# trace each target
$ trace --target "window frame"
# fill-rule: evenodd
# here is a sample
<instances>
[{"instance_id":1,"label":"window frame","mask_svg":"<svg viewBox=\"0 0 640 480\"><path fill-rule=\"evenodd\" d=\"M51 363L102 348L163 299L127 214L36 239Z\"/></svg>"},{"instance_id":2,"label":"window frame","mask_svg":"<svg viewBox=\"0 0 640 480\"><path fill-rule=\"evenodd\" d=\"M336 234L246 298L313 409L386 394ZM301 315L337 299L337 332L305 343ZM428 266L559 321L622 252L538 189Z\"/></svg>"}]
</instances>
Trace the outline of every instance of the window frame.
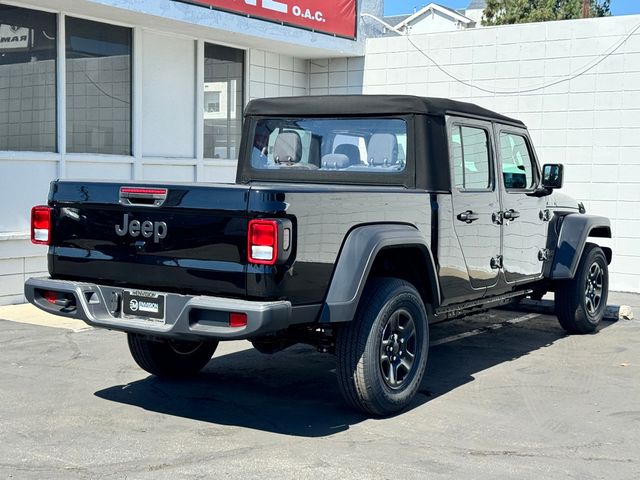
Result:
<instances>
[{"instance_id":1,"label":"window frame","mask_svg":"<svg viewBox=\"0 0 640 480\"><path fill-rule=\"evenodd\" d=\"M61 43L59 38L60 26L60 19L64 17L56 9L35 7L30 5L15 5L10 3L1 5L7 8L14 8L34 12L38 15L43 14L53 16L53 20L56 38L53 45L54 55L54 69L53 73L54 83L54 103L53 107L54 119L53 146L53 150L16 149L18 150L0 149L0 159L11 159L22 156L26 156L42 158L51 157L57 159L62 152L61 147L59 120L62 108L60 101L60 89L59 78L62 61L64 58L64 54L61 50Z\"/></svg>"},{"instance_id":2,"label":"window frame","mask_svg":"<svg viewBox=\"0 0 640 480\"><path fill-rule=\"evenodd\" d=\"M536 191L540 183L541 173L539 169L539 162L537 157L527 130L507 125L496 124L495 135L496 150L498 150L500 181L503 192L510 194L515 194L522 193L527 194ZM504 133L521 137L524 139L527 150L529 154L529 158L532 165L532 171L533 179L532 186L528 188L507 188L504 183L503 170L503 160L501 150L500 136Z\"/></svg>"},{"instance_id":3,"label":"window frame","mask_svg":"<svg viewBox=\"0 0 640 480\"><path fill-rule=\"evenodd\" d=\"M463 193L471 193L494 192L496 187L496 171L497 159L491 122L460 117L448 117L447 122L447 142L449 150L448 154L451 176L451 189ZM453 145L452 134L455 127L460 128L461 141L462 139L462 133L461 128L463 127L480 129L485 131L488 144L489 168L490 180L488 188L461 188L456 185L455 172L455 166L453 160ZM464 147L463 149L462 161L464 169Z\"/></svg>"},{"instance_id":4,"label":"window frame","mask_svg":"<svg viewBox=\"0 0 640 480\"><path fill-rule=\"evenodd\" d=\"M58 88L60 92L59 102L59 108L62 108L64 117L56 120L60 121L59 130L59 138L64 141L64 153L72 159L76 156L100 155L109 158L135 158L136 130L134 126L136 103L136 84L138 80L135 74L137 56L136 47L136 30L134 26L116 22L107 21L90 17L65 13L58 15L58 22L62 24L61 31L65 34L61 37L63 57L59 55L61 74L56 80L62 82ZM69 60L67 54L68 45L67 40L69 33L67 29L67 23L69 19L97 23L130 30L129 61L129 144L128 153L113 153L77 151L69 151L69 119L67 113L69 108L67 82L67 64Z\"/></svg>"},{"instance_id":5,"label":"window frame","mask_svg":"<svg viewBox=\"0 0 640 480\"><path fill-rule=\"evenodd\" d=\"M197 98L196 115L201 118L196 118L197 122L202 122L202 131L197 133L200 138L195 141L201 142L202 148L202 160L208 162L232 162L236 160L232 158L216 158L213 156L208 156L204 150L205 142L205 125L204 110L205 104L204 85L206 82L206 72L205 70L207 45L226 48L236 50L242 53L242 61L238 63L242 66L241 80L237 83L242 87L241 104L241 111L236 111L240 121L239 127L240 135L240 141L236 147L238 160L241 154L242 136L244 129L244 119L243 110L246 105L248 86L248 78L247 74L249 66L249 52L247 49L207 40L203 38L201 55L198 51L196 52L201 58L197 61L201 61L202 74L196 79L200 86L201 94L197 93Z\"/></svg>"}]
</instances>

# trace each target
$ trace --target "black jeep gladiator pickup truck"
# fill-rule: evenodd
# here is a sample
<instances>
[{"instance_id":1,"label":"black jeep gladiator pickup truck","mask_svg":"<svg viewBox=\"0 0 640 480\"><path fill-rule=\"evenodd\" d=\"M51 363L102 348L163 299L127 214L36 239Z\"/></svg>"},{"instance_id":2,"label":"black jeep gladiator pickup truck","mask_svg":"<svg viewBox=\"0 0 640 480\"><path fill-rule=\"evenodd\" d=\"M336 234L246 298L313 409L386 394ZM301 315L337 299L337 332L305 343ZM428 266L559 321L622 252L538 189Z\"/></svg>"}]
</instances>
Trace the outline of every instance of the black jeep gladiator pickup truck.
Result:
<instances>
[{"instance_id":1,"label":"black jeep gladiator pickup truck","mask_svg":"<svg viewBox=\"0 0 640 480\"><path fill-rule=\"evenodd\" d=\"M300 342L336 354L338 384L347 404L373 415L386 415L405 408L415 395L425 371L431 323L554 291L559 322L569 333L592 333L605 314L611 249L599 247L590 237L612 237L609 219L585 214L583 205L555 191L562 186L562 164L540 166L524 123L471 104L444 99L397 96L342 96L263 99L250 102L246 109L236 184L143 184L61 180L52 182L47 205L34 207L32 214L32 241L47 245L49 277L28 279L24 292L31 303L53 314L82 319L90 325L127 332L129 348L138 365L154 375L176 377L197 373L209 362L220 340L248 339L262 353L272 353Z\"/></svg>"}]
</instances>

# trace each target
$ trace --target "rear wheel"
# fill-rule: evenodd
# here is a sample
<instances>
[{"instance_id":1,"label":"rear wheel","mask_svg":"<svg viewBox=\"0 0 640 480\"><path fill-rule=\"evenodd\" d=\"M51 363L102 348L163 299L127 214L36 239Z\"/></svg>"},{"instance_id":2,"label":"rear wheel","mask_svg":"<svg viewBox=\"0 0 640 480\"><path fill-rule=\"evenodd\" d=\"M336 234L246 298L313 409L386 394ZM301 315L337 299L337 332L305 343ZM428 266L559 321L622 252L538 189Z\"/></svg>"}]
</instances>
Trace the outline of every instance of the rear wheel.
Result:
<instances>
[{"instance_id":1,"label":"rear wheel","mask_svg":"<svg viewBox=\"0 0 640 480\"><path fill-rule=\"evenodd\" d=\"M348 404L369 414L388 415L407 407L417 392L425 372L428 350L428 319L425 307L419 294L411 284L403 280L390 278L371 279L365 288L355 318L350 322L342 326L338 333L336 345L338 382L342 394Z\"/></svg>"},{"instance_id":2,"label":"rear wheel","mask_svg":"<svg viewBox=\"0 0 640 480\"><path fill-rule=\"evenodd\" d=\"M217 347L218 342L198 342L171 340L158 340L134 333L128 333L128 343L131 354L138 365L143 369L152 374L160 377L177 378L192 376L200 371L210 360Z\"/></svg>"},{"instance_id":3,"label":"rear wheel","mask_svg":"<svg viewBox=\"0 0 640 480\"><path fill-rule=\"evenodd\" d=\"M556 314L561 325L568 333L577 334L583 334L595 331L605 312L608 296L608 267L605 255L601 248L594 244L588 243L586 245L575 276L572 280L564 281L557 286L555 296Z\"/></svg>"}]
</instances>

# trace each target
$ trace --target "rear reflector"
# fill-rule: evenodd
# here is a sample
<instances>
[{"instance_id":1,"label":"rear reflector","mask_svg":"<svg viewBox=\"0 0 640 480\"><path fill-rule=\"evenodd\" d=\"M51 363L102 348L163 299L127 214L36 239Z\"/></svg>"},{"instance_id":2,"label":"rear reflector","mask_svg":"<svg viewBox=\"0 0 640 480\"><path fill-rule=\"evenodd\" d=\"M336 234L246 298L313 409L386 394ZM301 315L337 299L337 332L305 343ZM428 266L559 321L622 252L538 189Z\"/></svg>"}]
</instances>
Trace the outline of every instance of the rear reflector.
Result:
<instances>
[{"instance_id":1,"label":"rear reflector","mask_svg":"<svg viewBox=\"0 0 640 480\"><path fill-rule=\"evenodd\" d=\"M51 241L51 215L52 209L47 206L36 206L32 208L31 215L31 240L33 244L50 245Z\"/></svg>"},{"instance_id":2,"label":"rear reflector","mask_svg":"<svg viewBox=\"0 0 640 480\"><path fill-rule=\"evenodd\" d=\"M229 327L233 327L235 328L239 327L243 327L247 325L247 317L246 313L229 313Z\"/></svg>"},{"instance_id":3,"label":"rear reflector","mask_svg":"<svg viewBox=\"0 0 640 480\"><path fill-rule=\"evenodd\" d=\"M44 296L45 300L49 302L49 303L56 304L58 297L57 293L52 291L46 291L44 294Z\"/></svg>"},{"instance_id":4,"label":"rear reflector","mask_svg":"<svg viewBox=\"0 0 640 480\"><path fill-rule=\"evenodd\" d=\"M273 265L277 262L278 240L278 222L275 220L250 220L248 228L248 262L254 264Z\"/></svg>"}]
</instances>

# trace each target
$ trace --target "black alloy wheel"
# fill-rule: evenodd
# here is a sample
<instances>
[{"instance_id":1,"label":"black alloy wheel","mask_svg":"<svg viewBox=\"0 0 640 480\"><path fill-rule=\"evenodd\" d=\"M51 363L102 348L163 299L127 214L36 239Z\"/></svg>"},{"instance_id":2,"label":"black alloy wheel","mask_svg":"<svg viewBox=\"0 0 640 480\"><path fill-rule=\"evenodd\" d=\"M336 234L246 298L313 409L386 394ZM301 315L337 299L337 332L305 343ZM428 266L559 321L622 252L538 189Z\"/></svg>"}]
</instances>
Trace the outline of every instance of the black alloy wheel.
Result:
<instances>
[{"instance_id":1,"label":"black alloy wheel","mask_svg":"<svg viewBox=\"0 0 640 480\"><path fill-rule=\"evenodd\" d=\"M594 261L590 267L588 273L586 280L585 301L585 305L588 313L593 316L596 315L602 302L603 286L603 279L604 275L603 270L598 261Z\"/></svg>"},{"instance_id":2,"label":"black alloy wheel","mask_svg":"<svg viewBox=\"0 0 640 480\"><path fill-rule=\"evenodd\" d=\"M585 247L575 275L573 279L558 282L555 291L555 302L556 314L561 325L568 333L577 334L593 333L604 316L608 298L608 266L607 259L603 251L598 245L587 243Z\"/></svg>"},{"instance_id":3,"label":"black alloy wheel","mask_svg":"<svg viewBox=\"0 0 640 480\"><path fill-rule=\"evenodd\" d=\"M336 344L337 365L336 372L340 390L347 404L365 413L380 416L390 415L409 406L418 391L426 369L429 337L427 312L421 296L411 283L397 278L373 278L368 281L353 320L342 325L337 333Z\"/></svg>"},{"instance_id":4,"label":"black alloy wheel","mask_svg":"<svg viewBox=\"0 0 640 480\"><path fill-rule=\"evenodd\" d=\"M416 354L416 329L413 318L409 311L405 309L399 309L390 316L384 328L380 348L380 366L384 380L388 387L394 389L401 389L405 383L410 377L415 364Z\"/></svg>"}]
</instances>

